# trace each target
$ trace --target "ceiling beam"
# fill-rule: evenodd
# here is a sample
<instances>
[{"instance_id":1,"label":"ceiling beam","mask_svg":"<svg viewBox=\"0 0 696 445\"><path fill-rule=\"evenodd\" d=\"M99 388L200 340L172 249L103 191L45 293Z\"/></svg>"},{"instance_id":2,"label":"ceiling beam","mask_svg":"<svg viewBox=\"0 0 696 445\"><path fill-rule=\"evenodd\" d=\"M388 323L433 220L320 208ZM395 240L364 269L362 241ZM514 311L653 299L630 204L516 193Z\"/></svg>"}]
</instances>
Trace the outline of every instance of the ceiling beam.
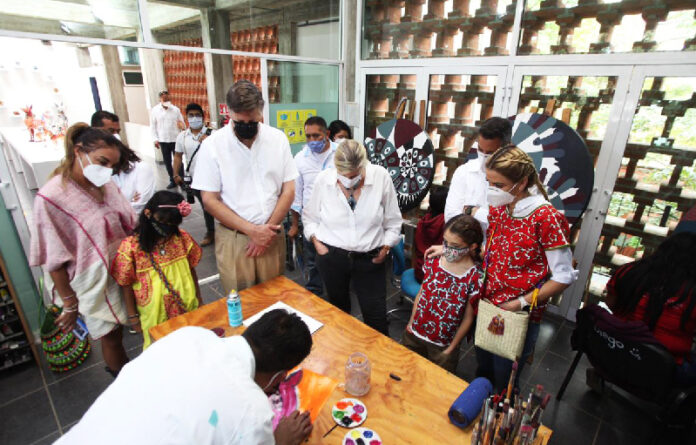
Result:
<instances>
[{"instance_id":1,"label":"ceiling beam","mask_svg":"<svg viewBox=\"0 0 696 445\"><path fill-rule=\"evenodd\" d=\"M148 0L149 3L156 3L174 6L202 9L200 8L211 8L215 7L215 0Z\"/></svg>"},{"instance_id":2,"label":"ceiling beam","mask_svg":"<svg viewBox=\"0 0 696 445\"><path fill-rule=\"evenodd\" d=\"M63 24L60 20L53 20L4 14L0 14L0 29L47 34L66 35L75 35L87 37L102 38L106 38L103 25L94 24L86 24L70 22L65 24L71 32L67 33L61 28Z\"/></svg>"}]
</instances>

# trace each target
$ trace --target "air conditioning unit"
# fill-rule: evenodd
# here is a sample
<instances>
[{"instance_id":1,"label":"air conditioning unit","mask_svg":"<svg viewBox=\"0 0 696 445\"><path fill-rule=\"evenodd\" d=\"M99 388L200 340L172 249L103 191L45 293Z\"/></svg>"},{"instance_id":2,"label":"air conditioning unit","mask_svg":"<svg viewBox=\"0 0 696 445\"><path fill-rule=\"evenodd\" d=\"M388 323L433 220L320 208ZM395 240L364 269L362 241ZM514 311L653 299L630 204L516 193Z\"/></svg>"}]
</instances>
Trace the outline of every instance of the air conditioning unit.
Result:
<instances>
[{"instance_id":1,"label":"air conditioning unit","mask_svg":"<svg viewBox=\"0 0 696 445\"><path fill-rule=\"evenodd\" d=\"M143 76L141 71L123 71L122 74L125 87L126 86L138 86L144 85Z\"/></svg>"}]
</instances>

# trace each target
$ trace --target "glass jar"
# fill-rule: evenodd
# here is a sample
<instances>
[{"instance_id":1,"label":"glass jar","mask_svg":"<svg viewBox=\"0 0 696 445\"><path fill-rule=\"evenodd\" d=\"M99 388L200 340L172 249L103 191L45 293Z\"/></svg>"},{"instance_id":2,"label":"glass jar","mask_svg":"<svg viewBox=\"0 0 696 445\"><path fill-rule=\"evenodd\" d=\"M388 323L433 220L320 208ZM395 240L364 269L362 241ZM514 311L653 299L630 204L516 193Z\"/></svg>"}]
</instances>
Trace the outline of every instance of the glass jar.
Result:
<instances>
[{"instance_id":1,"label":"glass jar","mask_svg":"<svg viewBox=\"0 0 696 445\"><path fill-rule=\"evenodd\" d=\"M371 364L368 358L364 353L356 352L349 356L346 364L345 373L345 390L350 394L356 396L361 396L366 394L370 389Z\"/></svg>"}]
</instances>

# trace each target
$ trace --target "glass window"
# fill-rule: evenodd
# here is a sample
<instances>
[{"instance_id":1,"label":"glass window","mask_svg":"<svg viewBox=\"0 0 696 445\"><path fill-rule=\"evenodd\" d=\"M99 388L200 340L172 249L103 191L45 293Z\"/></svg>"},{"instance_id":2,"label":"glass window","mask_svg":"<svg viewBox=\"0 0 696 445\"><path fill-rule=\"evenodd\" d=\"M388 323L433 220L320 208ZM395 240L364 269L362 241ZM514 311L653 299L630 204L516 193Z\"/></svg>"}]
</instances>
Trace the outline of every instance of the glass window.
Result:
<instances>
[{"instance_id":1,"label":"glass window","mask_svg":"<svg viewBox=\"0 0 696 445\"><path fill-rule=\"evenodd\" d=\"M202 47L201 14L198 8L194 8L186 7L148 0L147 6L148 20L153 38L157 43L198 47Z\"/></svg>"},{"instance_id":2,"label":"glass window","mask_svg":"<svg viewBox=\"0 0 696 445\"><path fill-rule=\"evenodd\" d=\"M304 132L304 121L311 116L322 116L328 124L334 120L338 119L339 103L339 90L338 67L334 65L325 65L290 62L280 62L268 61L269 113L270 125L284 131L290 142L293 154L297 153L306 143L306 138Z\"/></svg>"},{"instance_id":3,"label":"glass window","mask_svg":"<svg viewBox=\"0 0 696 445\"><path fill-rule=\"evenodd\" d=\"M696 25L695 6L693 2L680 2L674 3L660 2L652 3L648 6L642 3L628 0L622 1L601 1L580 2L576 0L527 0L525 4L518 54L611 53L624 52L679 51L696 50Z\"/></svg>"},{"instance_id":4,"label":"glass window","mask_svg":"<svg viewBox=\"0 0 696 445\"><path fill-rule=\"evenodd\" d=\"M645 79L612 197L593 263L585 301L592 304L602 299L605 285L611 275L619 266L652 253L663 240L672 233L684 213L696 205L696 107L693 99L696 95L696 77L679 78L673 77L650 77Z\"/></svg>"},{"instance_id":5,"label":"glass window","mask_svg":"<svg viewBox=\"0 0 696 445\"><path fill-rule=\"evenodd\" d=\"M364 0L362 59L396 59L488 55L508 55L510 50L510 42L517 0L407 0L400 2L389 0Z\"/></svg>"},{"instance_id":6,"label":"glass window","mask_svg":"<svg viewBox=\"0 0 696 445\"><path fill-rule=\"evenodd\" d=\"M4 1L2 5L3 28L9 30L27 32L132 41L143 41L139 31L140 23L137 0L92 0L88 2L43 0L26 0L24 1Z\"/></svg>"}]
</instances>

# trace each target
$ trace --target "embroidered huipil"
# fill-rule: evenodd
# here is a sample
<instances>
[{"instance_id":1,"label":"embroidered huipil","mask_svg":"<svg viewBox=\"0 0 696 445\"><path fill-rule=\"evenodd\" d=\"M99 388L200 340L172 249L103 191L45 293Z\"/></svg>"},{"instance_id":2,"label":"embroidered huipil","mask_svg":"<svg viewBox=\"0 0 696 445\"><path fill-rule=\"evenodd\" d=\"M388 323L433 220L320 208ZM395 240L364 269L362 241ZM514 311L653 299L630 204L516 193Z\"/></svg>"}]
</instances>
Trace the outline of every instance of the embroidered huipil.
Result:
<instances>
[{"instance_id":1,"label":"embroidered huipil","mask_svg":"<svg viewBox=\"0 0 696 445\"><path fill-rule=\"evenodd\" d=\"M480 271L477 266L473 266L462 275L455 275L440 267L440 258L428 259L423 267L424 273L424 279L421 289L421 294L412 325L412 332L418 337L439 346L449 346L462 322L468 300L478 298L480 291Z\"/></svg>"}]
</instances>

